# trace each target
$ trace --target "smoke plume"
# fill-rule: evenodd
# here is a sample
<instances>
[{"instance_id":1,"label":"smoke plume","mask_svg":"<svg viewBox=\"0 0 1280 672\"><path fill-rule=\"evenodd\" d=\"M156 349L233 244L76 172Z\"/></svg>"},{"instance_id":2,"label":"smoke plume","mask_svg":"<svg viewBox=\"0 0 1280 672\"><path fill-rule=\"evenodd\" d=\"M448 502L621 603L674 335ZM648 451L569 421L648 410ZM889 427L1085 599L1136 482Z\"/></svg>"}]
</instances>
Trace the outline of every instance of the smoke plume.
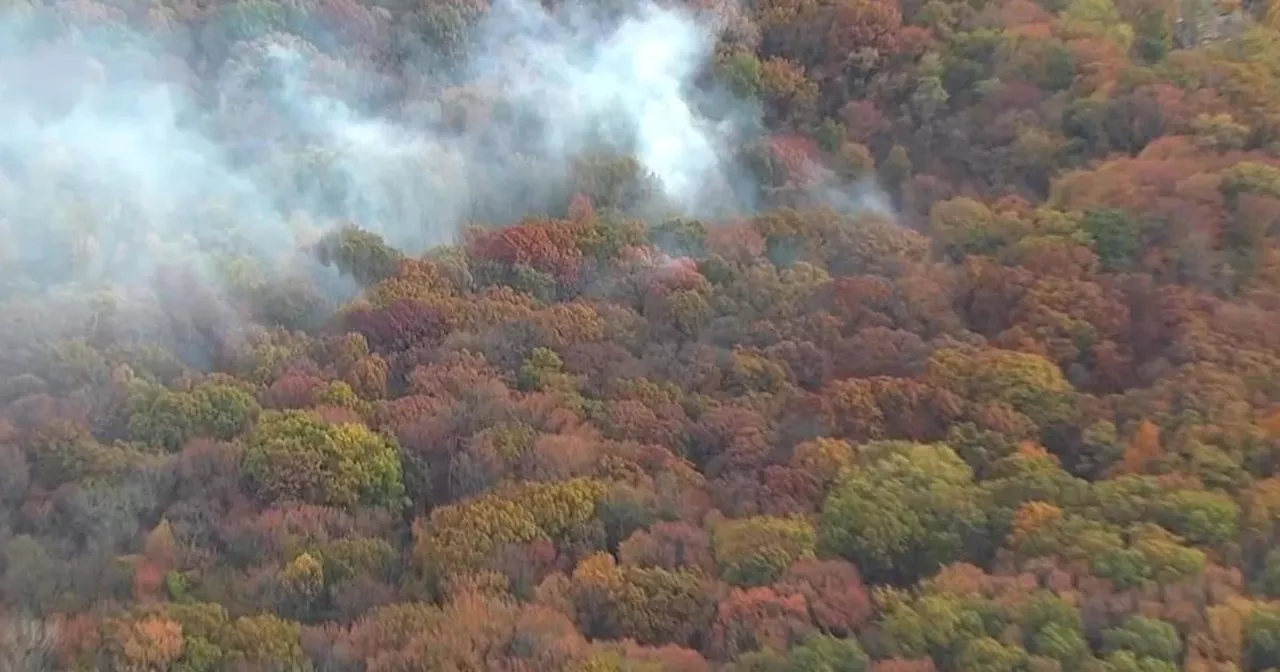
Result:
<instances>
[{"instance_id":1,"label":"smoke plume","mask_svg":"<svg viewBox=\"0 0 1280 672\"><path fill-rule=\"evenodd\" d=\"M6 282L39 286L67 282L126 283L147 279L159 263L206 267L215 255L246 255L275 262L309 236L340 223L355 223L413 251L449 242L464 222L486 223L563 208L574 159L585 156L633 157L659 188L648 196L666 211L696 215L732 182L732 135L749 127L750 107L741 102L712 109L693 84L715 47L717 25L712 17L647 4L618 19L573 9L551 11L527 0L502 0L475 26L465 58L435 95L407 97L366 61L329 54L297 35L276 30L232 46L224 61L195 83L180 78L182 54L171 43L123 27L78 30L50 40L39 27L50 15L70 14L75 3L5 13L0 92L0 231ZM403 104L378 106L371 101L398 97Z\"/></svg>"}]
</instances>

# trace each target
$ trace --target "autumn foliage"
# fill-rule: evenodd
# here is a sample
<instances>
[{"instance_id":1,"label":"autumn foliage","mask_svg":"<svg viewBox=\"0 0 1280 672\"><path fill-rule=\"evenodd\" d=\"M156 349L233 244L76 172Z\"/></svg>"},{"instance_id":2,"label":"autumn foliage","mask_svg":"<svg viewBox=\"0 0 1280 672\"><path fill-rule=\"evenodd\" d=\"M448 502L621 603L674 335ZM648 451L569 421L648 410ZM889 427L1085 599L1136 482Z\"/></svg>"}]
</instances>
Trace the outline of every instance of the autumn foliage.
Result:
<instances>
[{"instance_id":1,"label":"autumn foliage","mask_svg":"<svg viewBox=\"0 0 1280 672\"><path fill-rule=\"evenodd\" d=\"M281 278L231 266L217 288L175 271L156 287L157 309L144 315L108 292L49 307L0 246L0 670L253 670L583 672L1242 672L1280 669L1280 82L1280 11L1275 4L1117 0L765 0L695 3L723 28L698 83L709 99L737 95L765 124L758 136L731 148L753 206L716 221L647 210L658 188L631 157L573 157L553 170L564 192L514 215L486 205L453 245L401 251L373 232L347 224L307 242ZM340 87L345 65L366 69L367 106L483 129L477 147L520 132L518 114L487 102L484 82L440 70L468 49L489 2L363 3L354 0L124 3L83 0L4 7L49 40L133 32L182 47L183 58L150 66L191 87L246 67L268 33L309 45ZM0 151L0 189L61 188L59 180ZM109 63L60 63L54 76L109 77ZM251 123L279 124L266 100L235 101ZM0 89L25 74L0 48ZM412 61L429 44L433 67ZM591 11L626 13L627 1Z\"/></svg>"}]
</instances>

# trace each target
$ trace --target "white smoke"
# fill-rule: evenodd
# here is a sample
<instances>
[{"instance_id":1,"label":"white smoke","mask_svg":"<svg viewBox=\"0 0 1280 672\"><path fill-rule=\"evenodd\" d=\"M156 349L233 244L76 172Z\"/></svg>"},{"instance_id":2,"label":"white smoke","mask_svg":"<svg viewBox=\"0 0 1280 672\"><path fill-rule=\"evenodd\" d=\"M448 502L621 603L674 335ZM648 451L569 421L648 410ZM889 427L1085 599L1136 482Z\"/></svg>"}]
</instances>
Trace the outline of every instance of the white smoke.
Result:
<instances>
[{"instance_id":1,"label":"white smoke","mask_svg":"<svg viewBox=\"0 0 1280 672\"><path fill-rule=\"evenodd\" d=\"M475 215L477 205L513 215L552 208L572 157L595 150L633 155L658 181L669 205L693 213L707 184L727 183L730 127L701 113L693 101L693 79L710 57L718 27L707 17L645 4L611 28L581 10L551 12L528 0L508 0L495 5L479 26L463 74L492 99L481 103L513 113L522 123L509 131L451 128L440 105L412 120L364 111L361 82L380 75L323 53L298 36L274 33L233 46L213 81L192 87L166 78L134 74L139 55L158 63L176 58L141 36L108 39L76 32L58 42L17 35L32 17L6 9L0 34L13 35L4 63L27 76L0 80L0 200L9 252L48 282L65 272L87 281L144 278L155 263L200 257L214 249L270 256L293 247L299 219L323 228L348 220L381 233L392 243L415 249L450 242L460 225ZM69 70L41 74L36 52L56 54Z\"/></svg>"},{"instance_id":2,"label":"white smoke","mask_svg":"<svg viewBox=\"0 0 1280 672\"><path fill-rule=\"evenodd\" d=\"M226 256L250 255L268 266L295 259L299 244L338 224L355 223L410 251L452 242L460 226L474 220L501 225L524 214L552 214L572 196L572 161L583 154L632 156L658 183L663 212L701 217L733 204L740 179L733 152L759 120L754 104L709 94L694 85L713 53L722 25L715 16L644 3L613 16L570 6L549 10L533 0L499 0L472 30L466 55L452 70L453 82L416 89L375 67L356 50L320 49L332 40L290 34L286 21L271 17L268 28L197 59L174 46L192 43L160 30L164 39L120 27L124 17L88 0L67 0L49 7L0 9L0 269L0 287L75 282L98 285L144 281L161 264L201 269ZM284 6L265 1L222 12L239 20L270 14L256 5ZM52 16L71 25L61 32L44 29ZM403 78L430 68L410 64ZM78 12L88 15L83 25L67 20Z\"/></svg>"},{"instance_id":3,"label":"white smoke","mask_svg":"<svg viewBox=\"0 0 1280 672\"><path fill-rule=\"evenodd\" d=\"M632 154L659 179L668 198L687 209L696 209L700 188L710 181L727 180L729 145L733 129L729 122L706 118L696 108L691 96L693 79L711 56L716 37L715 24L707 17L698 18L684 11L646 5L611 32L601 34L588 17L557 18L527 0L506 0L495 6L484 25L486 46L471 66L478 77L496 79L510 102L536 116L547 131L542 138L543 150L554 156L570 156L601 140Z\"/></svg>"}]
</instances>

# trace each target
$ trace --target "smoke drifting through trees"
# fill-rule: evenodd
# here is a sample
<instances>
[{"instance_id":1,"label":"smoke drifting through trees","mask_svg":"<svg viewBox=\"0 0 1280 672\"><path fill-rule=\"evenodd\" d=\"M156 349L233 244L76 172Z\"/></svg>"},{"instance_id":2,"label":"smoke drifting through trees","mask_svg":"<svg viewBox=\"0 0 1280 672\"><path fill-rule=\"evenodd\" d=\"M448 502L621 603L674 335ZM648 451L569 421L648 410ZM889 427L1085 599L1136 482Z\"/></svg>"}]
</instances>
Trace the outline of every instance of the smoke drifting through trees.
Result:
<instances>
[{"instance_id":1,"label":"smoke drifting through trees","mask_svg":"<svg viewBox=\"0 0 1280 672\"><path fill-rule=\"evenodd\" d=\"M421 0L48 0L40 7L9 9L1 41L9 254L0 303L0 670L583 670L937 672L1194 672L1280 669L1280 254L1280 92L1258 84L1280 80L1280 7L1238 41L1168 53L1173 7L1140 0L803 0L753 0L739 18L716 8L716 19L604 5L593 10ZM869 174L882 178L901 219L838 215L813 204L867 206L848 185ZM656 54L636 47L704 25L708 42L671 40ZM488 224L419 255L467 219ZM324 233L347 217L388 237L353 229ZM759 213L716 217L725 205Z\"/></svg>"},{"instance_id":2,"label":"smoke drifting through trees","mask_svg":"<svg viewBox=\"0 0 1280 672\"><path fill-rule=\"evenodd\" d=\"M525 0L506 0L490 10L467 37L466 57L442 70L447 44L418 45L395 78L375 63L378 40L347 47L325 28L309 42L289 33L291 20L245 4L185 43L84 20L70 4L4 11L0 36L0 235L4 286L27 289L73 281L92 285L148 281L159 264L206 271L244 255L280 265L290 252L338 223L355 223L410 251L450 242L462 223L504 224L529 214L562 214L573 193L586 190L603 203L655 218L665 214L712 216L753 207L754 188L734 157L759 124L753 105L694 84L711 55L720 26L716 16L645 4L616 17L569 7L551 11ZM65 39L47 40L42 26L53 19L85 26ZM230 45L221 64L217 53L226 32L262 34ZM184 58L201 81L184 80Z\"/></svg>"},{"instance_id":3,"label":"smoke drifting through trees","mask_svg":"<svg viewBox=\"0 0 1280 672\"><path fill-rule=\"evenodd\" d=\"M601 212L616 209L655 223L669 215L719 217L756 208L758 185L738 157L760 132L757 108L701 81L718 38L718 18L648 4L607 16L570 7L552 11L516 0L492 8L469 32L461 59L449 54L446 41L406 46L388 35L338 35L335 29L361 31L359 16L318 26L273 3L237 3L191 32L167 31L167 8L145 18L98 15L116 8L72 2L0 10L0 404L75 396L57 411L92 416L93 433L72 422L23 444L43 455L69 453L93 466L109 463L110 477L56 495L65 514L50 525L76 538L46 543L0 520L5 603L70 608L127 589L129 570L115 560L168 512L175 490L173 464L124 442L150 446L160 433L131 418L188 404L180 389L192 371L226 371L227 350L257 353L244 335L263 336L252 323L308 328L334 315L324 304L349 298L358 287L311 255L322 234L350 222L410 253L451 242L463 224L505 225L527 215L564 215L576 193L585 193ZM80 473L70 457L64 469L0 469L12 482L0 490L23 494L31 482L51 492ZM39 662L42 632L20 630L11 648ZM365 352L351 373L378 381L377 359ZM41 412L14 408L11 417L36 425ZM182 432L153 445L182 445ZM264 353L264 372L279 363Z\"/></svg>"}]
</instances>

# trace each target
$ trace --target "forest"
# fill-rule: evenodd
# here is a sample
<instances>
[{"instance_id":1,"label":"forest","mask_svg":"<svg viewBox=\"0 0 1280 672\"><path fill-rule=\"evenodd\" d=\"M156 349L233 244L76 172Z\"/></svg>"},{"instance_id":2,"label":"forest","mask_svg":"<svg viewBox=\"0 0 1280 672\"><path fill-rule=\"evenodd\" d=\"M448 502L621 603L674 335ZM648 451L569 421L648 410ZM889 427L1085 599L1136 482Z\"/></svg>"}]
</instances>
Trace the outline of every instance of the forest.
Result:
<instances>
[{"instance_id":1,"label":"forest","mask_svg":"<svg viewBox=\"0 0 1280 672\"><path fill-rule=\"evenodd\" d=\"M1280 4L1259 0L324 0L0 0L0 669L153 672L1245 672L1280 669Z\"/></svg>"}]
</instances>

